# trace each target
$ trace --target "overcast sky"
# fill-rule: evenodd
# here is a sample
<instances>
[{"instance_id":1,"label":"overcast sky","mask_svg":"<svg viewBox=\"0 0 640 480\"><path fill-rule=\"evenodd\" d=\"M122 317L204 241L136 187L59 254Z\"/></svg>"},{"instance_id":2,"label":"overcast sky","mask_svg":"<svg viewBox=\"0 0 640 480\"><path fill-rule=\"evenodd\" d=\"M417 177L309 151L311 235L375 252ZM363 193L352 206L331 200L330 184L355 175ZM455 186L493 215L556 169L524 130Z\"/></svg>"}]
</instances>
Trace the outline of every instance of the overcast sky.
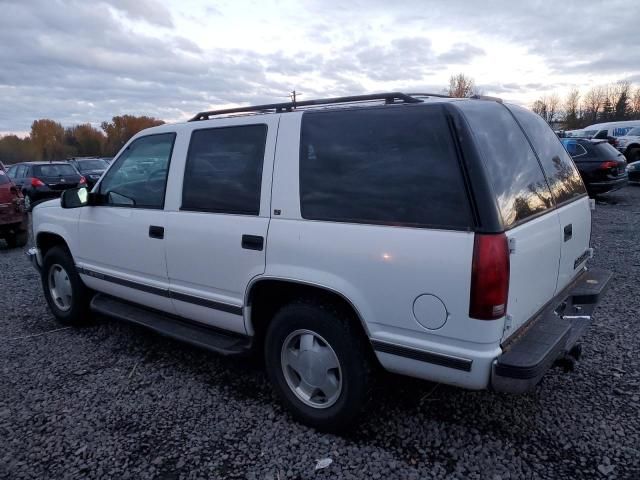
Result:
<instances>
[{"instance_id":1,"label":"overcast sky","mask_svg":"<svg viewBox=\"0 0 640 480\"><path fill-rule=\"evenodd\" d=\"M52 118L66 125L87 122L95 124L121 114L151 115L169 121L179 121L210 107L286 100L288 90L302 91L301 99L390 90L443 92L452 73L463 72L473 77L483 91L528 106L537 96L555 91L561 94L574 85L587 89L591 85L626 79L640 84L640 4L632 1L505 1L301 0L221 1L189 0L0 0L0 133L28 131L34 118Z\"/></svg>"}]
</instances>

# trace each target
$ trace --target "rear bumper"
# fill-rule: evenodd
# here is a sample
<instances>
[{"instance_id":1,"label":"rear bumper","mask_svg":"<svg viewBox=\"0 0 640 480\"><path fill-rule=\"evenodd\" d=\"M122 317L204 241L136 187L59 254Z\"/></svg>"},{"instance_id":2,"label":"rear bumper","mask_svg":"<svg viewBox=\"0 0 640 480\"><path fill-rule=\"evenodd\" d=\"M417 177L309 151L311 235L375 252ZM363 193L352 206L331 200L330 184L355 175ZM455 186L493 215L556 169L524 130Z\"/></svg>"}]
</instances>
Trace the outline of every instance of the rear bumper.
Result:
<instances>
[{"instance_id":1,"label":"rear bumper","mask_svg":"<svg viewBox=\"0 0 640 480\"><path fill-rule=\"evenodd\" d=\"M538 315L517 332L513 334L503 346L503 352L493 363L491 375L491 385L494 390L511 393L523 393L531 389L537 384L554 362L568 353L574 346L591 322L591 314L606 291L612 275L608 270L591 269L584 272L566 289L559 295Z\"/></svg>"},{"instance_id":2,"label":"rear bumper","mask_svg":"<svg viewBox=\"0 0 640 480\"><path fill-rule=\"evenodd\" d=\"M628 181L627 175L622 178L608 181L598 182L591 182L587 183L587 187L591 192L596 193L604 193L612 191L617 190L627 185Z\"/></svg>"}]
</instances>

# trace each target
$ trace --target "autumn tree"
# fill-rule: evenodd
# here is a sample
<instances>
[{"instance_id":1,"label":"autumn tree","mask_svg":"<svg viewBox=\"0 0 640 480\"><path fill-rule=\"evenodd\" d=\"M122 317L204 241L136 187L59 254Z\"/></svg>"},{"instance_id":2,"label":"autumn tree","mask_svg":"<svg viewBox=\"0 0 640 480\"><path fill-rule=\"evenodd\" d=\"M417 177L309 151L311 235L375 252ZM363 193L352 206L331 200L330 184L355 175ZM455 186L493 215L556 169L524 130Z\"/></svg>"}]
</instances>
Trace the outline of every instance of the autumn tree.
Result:
<instances>
[{"instance_id":1,"label":"autumn tree","mask_svg":"<svg viewBox=\"0 0 640 480\"><path fill-rule=\"evenodd\" d=\"M0 160L6 165L26 161L31 161L39 158L38 153L30 138L21 138L15 135L7 135L0 138Z\"/></svg>"},{"instance_id":2,"label":"autumn tree","mask_svg":"<svg viewBox=\"0 0 640 480\"><path fill-rule=\"evenodd\" d=\"M580 106L580 90L575 86L568 94L564 103L566 129L577 129L580 125L580 118L582 114Z\"/></svg>"},{"instance_id":3,"label":"autumn tree","mask_svg":"<svg viewBox=\"0 0 640 480\"><path fill-rule=\"evenodd\" d=\"M478 93L474 80L462 73L450 76L449 84L448 95L452 97L463 98L470 97Z\"/></svg>"},{"instance_id":4,"label":"autumn tree","mask_svg":"<svg viewBox=\"0 0 640 480\"><path fill-rule=\"evenodd\" d=\"M586 120L592 123L597 121L600 112L605 100L605 92L602 86L592 87L585 95L584 98L584 105Z\"/></svg>"},{"instance_id":5,"label":"autumn tree","mask_svg":"<svg viewBox=\"0 0 640 480\"><path fill-rule=\"evenodd\" d=\"M31 128L30 139L36 150L36 155L38 160L60 160L66 158L66 150L64 140L64 127L59 123L49 119L41 119L33 122Z\"/></svg>"},{"instance_id":6,"label":"autumn tree","mask_svg":"<svg viewBox=\"0 0 640 480\"><path fill-rule=\"evenodd\" d=\"M635 91L631 100L631 104L632 116L636 119L640 119L640 87L636 87Z\"/></svg>"},{"instance_id":7,"label":"autumn tree","mask_svg":"<svg viewBox=\"0 0 640 480\"><path fill-rule=\"evenodd\" d=\"M559 113L560 99L558 95L554 93L555 94L550 95L546 95L542 97L535 101L532 105L532 110L543 118L549 123L550 123L556 120Z\"/></svg>"},{"instance_id":8,"label":"autumn tree","mask_svg":"<svg viewBox=\"0 0 640 480\"><path fill-rule=\"evenodd\" d=\"M151 127L160 125L164 123L163 121L152 117L142 116L123 115L113 117L111 122L102 122L101 127L106 134L106 141L105 154L111 156L116 154L128 140L141 130Z\"/></svg>"},{"instance_id":9,"label":"autumn tree","mask_svg":"<svg viewBox=\"0 0 640 480\"><path fill-rule=\"evenodd\" d=\"M65 128L65 144L74 149L73 156L102 156L106 143L106 137L103 132L97 129L90 124L88 123Z\"/></svg>"}]
</instances>

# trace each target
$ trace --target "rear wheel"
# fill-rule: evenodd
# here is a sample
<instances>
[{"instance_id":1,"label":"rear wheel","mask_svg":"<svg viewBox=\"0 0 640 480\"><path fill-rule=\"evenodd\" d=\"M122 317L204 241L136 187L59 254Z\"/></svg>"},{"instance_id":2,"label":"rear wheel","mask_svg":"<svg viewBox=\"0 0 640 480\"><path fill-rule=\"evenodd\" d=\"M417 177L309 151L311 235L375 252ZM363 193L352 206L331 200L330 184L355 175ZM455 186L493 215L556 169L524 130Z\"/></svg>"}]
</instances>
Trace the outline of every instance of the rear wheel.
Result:
<instances>
[{"instance_id":1,"label":"rear wheel","mask_svg":"<svg viewBox=\"0 0 640 480\"><path fill-rule=\"evenodd\" d=\"M370 354L364 337L353 325L350 318L331 305L302 300L284 306L274 317L268 328L265 343L266 369L275 390L296 419L319 430L336 432L348 428L357 418L368 400L371 371Z\"/></svg>"},{"instance_id":2,"label":"rear wheel","mask_svg":"<svg viewBox=\"0 0 640 480\"><path fill-rule=\"evenodd\" d=\"M636 161L640 161L640 148L634 148L630 150L628 157L628 163L631 163Z\"/></svg>"},{"instance_id":3,"label":"rear wheel","mask_svg":"<svg viewBox=\"0 0 640 480\"><path fill-rule=\"evenodd\" d=\"M5 239L7 243L10 248L22 247L26 245L28 241L28 232L19 232L13 233L7 235Z\"/></svg>"},{"instance_id":4,"label":"rear wheel","mask_svg":"<svg viewBox=\"0 0 640 480\"><path fill-rule=\"evenodd\" d=\"M90 295L89 289L84 285L77 272L71 255L65 248L57 246L50 249L46 254L43 260L42 280L45 297L52 312L58 321L65 324L79 324L88 322Z\"/></svg>"}]
</instances>

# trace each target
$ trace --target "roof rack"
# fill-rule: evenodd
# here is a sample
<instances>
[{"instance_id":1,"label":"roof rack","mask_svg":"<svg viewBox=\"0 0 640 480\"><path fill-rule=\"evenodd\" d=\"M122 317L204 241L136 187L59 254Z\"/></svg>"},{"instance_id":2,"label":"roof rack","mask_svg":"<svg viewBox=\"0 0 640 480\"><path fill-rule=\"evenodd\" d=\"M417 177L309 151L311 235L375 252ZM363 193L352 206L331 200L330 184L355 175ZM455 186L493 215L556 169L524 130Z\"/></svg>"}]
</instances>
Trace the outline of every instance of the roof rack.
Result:
<instances>
[{"instance_id":1,"label":"roof rack","mask_svg":"<svg viewBox=\"0 0 640 480\"><path fill-rule=\"evenodd\" d=\"M384 100L386 104L392 104L398 101L401 103L421 103L422 100L401 92L391 92L387 93L383 93L341 97L280 103L241 107L200 112L188 121L208 120L211 116L240 113L266 113L271 112L280 113L285 111L289 112L299 107L315 106L345 103L365 102L375 100ZM431 94L421 94L419 95L438 96Z\"/></svg>"},{"instance_id":2,"label":"roof rack","mask_svg":"<svg viewBox=\"0 0 640 480\"><path fill-rule=\"evenodd\" d=\"M451 98L450 96L446 94L426 93L407 93L407 95L413 96L428 97L447 98Z\"/></svg>"}]
</instances>

